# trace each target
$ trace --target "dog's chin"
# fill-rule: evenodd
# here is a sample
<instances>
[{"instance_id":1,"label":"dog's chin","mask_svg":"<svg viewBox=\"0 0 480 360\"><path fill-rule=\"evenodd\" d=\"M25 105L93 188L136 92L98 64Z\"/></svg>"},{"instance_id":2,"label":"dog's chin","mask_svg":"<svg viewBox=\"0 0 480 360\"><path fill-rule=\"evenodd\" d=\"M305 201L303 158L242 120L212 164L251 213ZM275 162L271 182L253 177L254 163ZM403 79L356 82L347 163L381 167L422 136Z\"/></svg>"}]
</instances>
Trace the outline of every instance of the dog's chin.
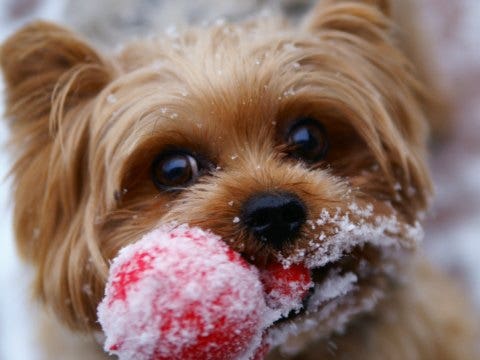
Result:
<instances>
[{"instance_id":1,"label":"dog's chin","mask_svg":"<svg viewBox=\"0 0 480 360\"><path fill-rule=\"evenodd\" d=\"M291 312L286 316L276 321L269 330L269 343L273 346L281 345L282 351L289 353L294 353L301 349L307 342L322 339L326 339L333 334L343 332L351 321L357 316L372 311L385 294L389 287L398 280L397 273L399 264L398 257L381 248L368 244L357 246L343 254L339 259L319 268L313 268L311 272L314 285L303 302L303 307L299 310Z\"/></svg>"}]
</instances>

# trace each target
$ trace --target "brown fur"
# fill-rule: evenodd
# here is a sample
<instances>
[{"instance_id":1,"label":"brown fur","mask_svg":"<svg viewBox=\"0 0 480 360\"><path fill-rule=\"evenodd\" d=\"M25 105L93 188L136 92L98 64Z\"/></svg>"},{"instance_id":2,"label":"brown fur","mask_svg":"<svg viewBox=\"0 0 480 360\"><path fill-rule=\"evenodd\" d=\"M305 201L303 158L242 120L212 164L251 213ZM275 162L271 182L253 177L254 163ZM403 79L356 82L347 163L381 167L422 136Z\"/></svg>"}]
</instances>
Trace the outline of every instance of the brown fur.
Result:
<instances>
[{"instance_id":1,"label":"brown fur","mask_svg":"<svg viewBox=\"0 0 480 360\"><path fill-rule=\"evenodd\" d=\"M335 234L335 226L305 227L298 241L278 252L260 245L233 221L245 199L257 191L276 189L292 191L305 202L312 222L325 210L331 214L348 215L353 222L361 222L348 210L353 201L361 207L371 204L375 213L365 221L375 225L375 216L395 216L401 227L396 237L399 246L411 251L414 246L407 229L416 224L419 214L425 210L432 190L425 160L427 130L425 90L412 63L403 55L387 1L358 1L322 0L301 28L291 29L284 23L266 19L237 24L190 30L174 39L163 37L131 43L112 56L103 57L70 31L45 22L32 23L13 35L1 48L0 60L6 82L7 110L12 132L12 147L17 159L12 172L15 180L15 232L21 254L36 267L35 293L63 322L74 329L89 331L96 329L96 307L101 298L108 271L108 263L123 246L133 242L161 222L177 221L210 229L259 267L271 257L290 257L302 251L307 255L314 251L309 240L325 232L327 240ZM454 291L432 271L419 270L407 273L407 286L383 279L367 279L358 296L366 296L368 285L388 293L370 319L354 316L344 336L322 323L318 332L336 343L334 354L340 358L472 359L471 335L465 313L454 311ZM208 158L219 167L186 190L177 194L159 192L150 180L149 167L158 152L171 146L187 148ZM327 127L332 145L327 159L312 168L287 157L280 138L292 119L303 114L317 117ZM385 307L391 307L397 323L388 322ZM298 358L317 358L318 348ZM320 348L326 341L312 336ZM444 303L434 300L443 296Z\"/></svg>"}]
</instances>

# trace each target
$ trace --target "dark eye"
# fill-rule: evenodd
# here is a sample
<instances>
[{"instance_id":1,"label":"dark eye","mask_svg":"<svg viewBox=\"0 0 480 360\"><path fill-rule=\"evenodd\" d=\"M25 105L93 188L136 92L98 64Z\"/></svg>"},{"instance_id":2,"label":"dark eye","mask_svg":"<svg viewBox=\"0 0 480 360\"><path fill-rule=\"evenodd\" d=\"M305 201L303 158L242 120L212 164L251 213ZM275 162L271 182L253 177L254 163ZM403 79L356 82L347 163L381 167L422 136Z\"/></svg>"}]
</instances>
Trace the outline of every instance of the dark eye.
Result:
<instances>
[{"instance_id":1,"label":"dark eye","mask_svg":"<svg viewBox=\"0 0 480 360\"><path fill-rule=\"evenodd\" d=\"M328 142L326 130L319 122L312 118L302 118L295 123L290 129L287 134L287 139L286 139L290 149L290 154L295 157L311 163L319 161L325 158L328 150Z\"/></svg>"},{"instance_id":2,"label":"dark eye","mask_svg":"<svg viewBox=\"0 0 480 360\"><path fill-rule=\"evenodd\" d=\"M152 164L152 179L157 188L161 190L173 190L185 187L194 182L199 175L199 164L196 158L187 152L177 151L175 152L169 152L161 154L156 158Z\"/></svg>"}]
</instances>

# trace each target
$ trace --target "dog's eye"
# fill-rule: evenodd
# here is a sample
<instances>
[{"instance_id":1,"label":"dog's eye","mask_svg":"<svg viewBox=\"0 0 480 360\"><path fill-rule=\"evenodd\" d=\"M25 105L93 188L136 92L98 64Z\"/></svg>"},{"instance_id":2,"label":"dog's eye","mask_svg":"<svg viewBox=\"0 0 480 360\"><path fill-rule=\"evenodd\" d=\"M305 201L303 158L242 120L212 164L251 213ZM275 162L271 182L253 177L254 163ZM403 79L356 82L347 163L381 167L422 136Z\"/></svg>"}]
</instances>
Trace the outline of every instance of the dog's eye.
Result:
<instances>
[{"instance_id":1,"label":"dog's eye","mask_svg":"<svg viewBox=\"0 0 480 360\"><path fill-rule=\"evenodd\" d=\"M290 149L290 154L295 157L310 162L316 162L325 158L328 150L328 141L326 129L317 121L312 118L306 117L299 120L291 127L287 134L287 139L286 139Z\"/></svg>"},{"instance_id":2,"label":"dog's eye","mask_svg":"<svg viewBox=\"0 0 480 360\"><path fill-rule=\"evenodd\" d=\"M161 190L173 190L187 186L194 182L199 175L199 164L196 158L187 152L178 151L160 154L154 161L152 165L152 179L157 188Z\"/></svg>"}]
</instances>

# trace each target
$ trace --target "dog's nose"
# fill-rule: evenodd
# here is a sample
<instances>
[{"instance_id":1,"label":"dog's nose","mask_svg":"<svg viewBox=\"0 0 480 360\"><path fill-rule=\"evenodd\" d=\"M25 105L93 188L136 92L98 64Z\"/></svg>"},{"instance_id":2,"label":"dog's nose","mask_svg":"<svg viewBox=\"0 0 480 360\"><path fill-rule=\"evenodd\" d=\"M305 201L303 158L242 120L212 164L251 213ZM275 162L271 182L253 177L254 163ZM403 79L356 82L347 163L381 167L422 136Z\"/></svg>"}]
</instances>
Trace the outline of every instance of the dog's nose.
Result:
<instances>
[{"instance_id":1,"label":"dog's nose","mask_svg":"<svg viewBox=\"0 0 480 360\"><path fill-rule=\"evenodd\" d=\"M243 207L242 218L243 223L250 232L259 240L267 243L277 249L281 248L287 243L295 239L306 219L306 208L302 201L294 194L285 192L266 192L257 194L247 200Z\"/></svg>"}]
</instances>

